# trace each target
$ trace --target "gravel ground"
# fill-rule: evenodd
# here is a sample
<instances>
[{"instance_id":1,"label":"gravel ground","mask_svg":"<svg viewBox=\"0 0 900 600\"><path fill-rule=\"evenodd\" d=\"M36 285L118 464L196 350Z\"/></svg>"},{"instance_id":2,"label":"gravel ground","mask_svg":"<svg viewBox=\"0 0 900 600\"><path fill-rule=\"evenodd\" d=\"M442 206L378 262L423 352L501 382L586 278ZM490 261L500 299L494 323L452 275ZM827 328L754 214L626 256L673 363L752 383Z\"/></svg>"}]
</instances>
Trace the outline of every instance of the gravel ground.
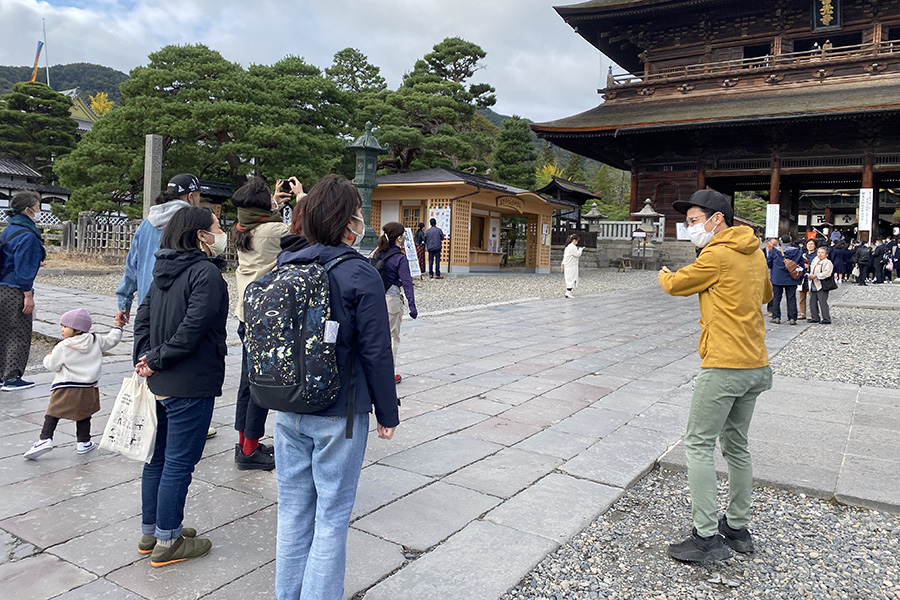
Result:
<instances>
[{"instance_id":1,"label":"gravel ground","mask_svg":"<svg viewBox=\"0 0 900 600\"><path fill-rule=\"evenodd\" d=\"M563 297L565 290L563 276L560 272L546 275L528 273L507 272L483 275L447 276L441 280L414 280L418 312L425 314L432 312L498 302L507 302L525 299ZM575 292L576 296L656 285L656 271L619 272L611 270L585 270ZM121 267L115 273L93 276L75 275L39 275L36 281L50 285L73 288L105 295L114 295L122 273ZM232 312L236 299L234 273L225 273L231 298Z\"/></svg>"},{"instance_id":2,"label":"gravel ground","mask_svg":"<svg viewBox=\"0 0 900 600\"><path fill-rule=\"evenodd\" d=\"M662 600L709 599L764 599L779 600L839 598L867 600L900 598L900 518L862 509L842 506L796 494L762 487L755 488L752 529L757 552L752 555L737 555L726 561L700 565L682 564L667 557L667 544L680 541L690 532L690 504L685 473L655 470L628 491L613 507L569 542L547 557L501 600L552 600L637 599ZM728 495L720 484L720 506Z\"/></svg>"},{"instance_id":3,"label":"gravel ground","mask_svg":"<svg viewBox=\"0 0 900 600\"><path fill-rule=\"evenodd\" d=\"M832 325L811 325L771 360L775 372L781 375L878 387L900 389L900 372L896 360L900 311L831 307ZM841 293L840 302L869 302L892 303L900 307L900 285L895 284L859 286L851 285Z\"/></svg>"}]
</instances>

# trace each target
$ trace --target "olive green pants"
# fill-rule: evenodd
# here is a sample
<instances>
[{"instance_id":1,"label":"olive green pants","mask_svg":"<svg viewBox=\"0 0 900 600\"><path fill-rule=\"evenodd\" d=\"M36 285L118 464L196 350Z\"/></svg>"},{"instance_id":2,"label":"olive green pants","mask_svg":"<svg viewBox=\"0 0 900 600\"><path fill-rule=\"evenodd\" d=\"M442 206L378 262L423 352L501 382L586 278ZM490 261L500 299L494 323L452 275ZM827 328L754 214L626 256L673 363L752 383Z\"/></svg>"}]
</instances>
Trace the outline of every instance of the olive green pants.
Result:
<instances>
[{"instance_id":1,"label":"olive green pants","mask_svg":"<svg viewBox=\"0 0 900 600\"><path fill-rule=\"evenodd\" d=\"M772 387L772 372L770 366L754 369L737 369L703 368L696 378L685 440L686 460L691 497L693 523L699 535L706 537L717 533L717 480L714 462L715 444L717 437L729 470L729 499L726 515L729 525L737 529L745 528L749 524L752 487L752 467L748 444L748 431L758 395Z\"/></svg>"}]
</instances>

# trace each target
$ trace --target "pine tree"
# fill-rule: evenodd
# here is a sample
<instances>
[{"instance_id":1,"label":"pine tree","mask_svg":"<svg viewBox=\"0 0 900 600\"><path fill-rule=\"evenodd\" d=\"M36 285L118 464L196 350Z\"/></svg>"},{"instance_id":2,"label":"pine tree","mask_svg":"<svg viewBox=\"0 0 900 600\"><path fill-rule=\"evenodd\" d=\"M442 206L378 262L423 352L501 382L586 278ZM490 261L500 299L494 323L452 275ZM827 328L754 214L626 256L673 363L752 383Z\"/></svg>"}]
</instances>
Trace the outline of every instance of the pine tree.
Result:
<instances>
[{"instance_id":1,"label":"pine tree","mask_svg":"<svg viewBox=\"0 0 900 600\"><path fill-rule=\"evenodd\" d=\"M538 162L538 168L548 165L556 166L556 161L551 144L543 140Z\"/></svg>"},{"instance_id":2,"label":"pine tree","mask_svg":"<svg viewBox=\"0 0 900 600\"><path fill-rule=\"evenodd\" d=\"M514 115L502 123L501 129L496 139L496 147L493 164L497 178L500 182L528 190L533 190L536 182L534 161L537 157L533 141L533 135L527 121L518 116Z\"/></svg>"},{"instance_id":3,"label":"pine tree","mask_svg":"<svg viewBox=\"0 0 900 600\"><path fill-rule=\"evenodd\" d=\"M563 177L566 179L575 183L586 184L586 179L584 171L582 167L582 162L583 158L577 154L571 153L566 167L563 172Z\"/></svg>"},{"instance_id":4,"label":"pine tree","mask_svg":"<svg viewBox=\"0 0 900 600\"><path fill-rule=\"evenodd\" d=\"M0 153L17 158L43 175L40 183L51 184L55 182L52 169L54 158L67 154L75 148L77 123L70 117L71 99L38 82L22 82L14 85L13 92L0 98Z\"/></svg>"}]
</instances>

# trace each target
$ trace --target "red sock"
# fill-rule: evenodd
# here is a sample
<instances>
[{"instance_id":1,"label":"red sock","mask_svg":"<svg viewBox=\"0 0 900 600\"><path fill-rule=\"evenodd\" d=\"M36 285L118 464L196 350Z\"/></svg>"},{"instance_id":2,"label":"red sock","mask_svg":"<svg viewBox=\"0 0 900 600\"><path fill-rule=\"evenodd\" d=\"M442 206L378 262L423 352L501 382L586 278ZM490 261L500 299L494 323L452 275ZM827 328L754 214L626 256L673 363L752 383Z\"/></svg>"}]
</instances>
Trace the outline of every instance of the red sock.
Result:
<instances>
[{"instance_id":1,"label":"red sock","mask_svg":"<svg viewBox=\"0 0 900 600\"><path fill-rule=\"evenodd\" d=\"M258 448L259 444L259 439L254 439L244 438L242 446L242 451L245 456L249 456Z\"/></svg>"},{"instance_id":2,"label":"red sock","mask_svg":"<svg viewBox=\"0 0 900 600\"><path fill-rule=\"evenodd\" d=\"M245 438L244 435L245 434L241 431L238 432L239 436L239 443L243 448Z\"/></svg>"}]
</instances>

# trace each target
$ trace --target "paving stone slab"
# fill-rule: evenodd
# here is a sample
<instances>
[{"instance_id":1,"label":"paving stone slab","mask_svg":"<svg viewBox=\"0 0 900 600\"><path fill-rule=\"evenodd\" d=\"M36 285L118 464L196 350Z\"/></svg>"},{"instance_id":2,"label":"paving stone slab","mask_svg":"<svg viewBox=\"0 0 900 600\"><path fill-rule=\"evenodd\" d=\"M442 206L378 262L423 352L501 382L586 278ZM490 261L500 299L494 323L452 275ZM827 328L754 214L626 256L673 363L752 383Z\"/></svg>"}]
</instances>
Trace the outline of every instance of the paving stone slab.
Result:
<instances>
[{"instance_id":1,"label":"paving stone slab","mask_svg":"<svg viewBox=\"0 0 900 600\"><path fill-rule=\"evenodd\" d=\"M543 396L539 396L510 409L501 414L502 418L544 428L560 422L586 406L581 402L557 400Z\"/></svg>"},{"instance_id":2,"label":"paving stone slab","mask_svg":"<svg viewBox=\"0 0 900 600\"><path fill-rule=\"evenodd\" d=\"M246 600L256 598L275 598L275 561L271 561L244 575L204 597L204 600Z\"/></svg>"},{"instance_id":3,"label":"paving stone slab","mask_svg":"<svg viewBox=\"0 0 900 600\"><path fill-rule=\"evenodd\" d=\"M794 445L811 447L828 452L842 452L845 446L849 429L848 424L825 421L817 421L814 427L810 427L810 420L793 416L763 412L754 413L749 432L749 437L774 442L783 442L788 440Z\"/></svg>"},{"instance_id":4,"label":"paving stone slab","mask_svg":"<svg viewBox=\"0 0 900 600\"><path fill-rule=\"evenodd\" d=\"M665 403L660 401L639 414L628 422L630 425L654 430L662 432L680 432L685 431L688 421L690 411L689 407L684 407Z\"/></svg>"},{"instance_id":5,"label":"paving stone slab","mask_svg":"<svg viewBox=\"0 0 900 600\"><path fill-rule=\"evenodd\" d=\"M169 600L182 600L195 599L209 593L274 560L275 550L276 510L273 506L209 532L206 536L212 541L213 547L208 556L178 564L176 567L155 569L146 561L141 561L110 573L106 578L114 583L146 598L165 598Z\"/></svg>"},{"instance_id":6,"label":"paving stone slab","mask_svg":"<svg viewBox=\"0 0 900 600\"><path fill-rule=\"evenodd\" d=\"M544 380L538 375L521 378L517 381L507 384L499 388L501 391L514 391L531 393L536 394L542 394L561 385L559 382Z\"/></svg>"},{"instance_id":7,"label":"paving stone slab","mask_svg":"<svg viewBox=\"0 0 900 600\"><path fill-rule=\"evenodd\" d=\"M442 545L377 585L366 593L365 600L396 600L402 598L421 600L487 600L499 597L519 582L536 564L557 547L556 542L491 523L476 521Z\"/></svg>"},{"instance_id":8,"label":"paving stone slab","mask_svg":"<svg viewBox=\"0 0 900 600\"><path fill-rule=\"evenodd\" d=\"M104 579L97 579L88 584L74 589L59 596L55 596L52 600L143 600L143 598L115 584Z\"/></svg>"},{"instance_id":9,"label":"paving stone slab","mask_svg":"<svg viewBox=\"0 0 900 600\"><path fill-rule=\"evenodd\" d=\"M536 393L494 390L490 390L480 395L477 398L483 398L512 406L517 406L537 396Z\"/></svg>"},{"instance_id":10,"label":"paving stone slab","mask_svg":"<svg viewBox=\"0 0 900 600\"><path fill-rule=\"evenodd\" d=\"M454 405L457 408L483 414L490 416L495 416L509 409L511 405L500 402L479 396L462 401ZM401 421L402 419L402 411L401 413Z\"/></svg>"},{"instance_id":11,"label":"paving stone slab","mask_svg":"<svg viewBox=\"0 0 900 600\"><path fill-rule=\"evenodd\" d=\"M485 415L452 407L434 411L406 420L404 425L416 424L423 425L447 432L456 431L469 427L486 419Z\"/></svg>"},{"instance_id":12,"label":"paving stone slab","mask_svg":"<svg viewBox=\"0 0 900 600\"><path fill-rule=\"evenodd\" d=\"M39 433L40 427L35 427L34 423L18 418L7 418L5 419L0 419L0 436L5 436L12 435L24 432L34 432L35 434Z\"/></svg>"},{"instance_id":13,"label":"paving stone slab","mask_svg":"<svg viewBox=\"0 0 900 600\"><path fill-rule=\"evenodd\" d=\"M900 437L897 430L865 425L854 424L850 431L846 446L846 452L850 454L878 458L893 458L900 457Z\"/></svg>"},{"instance_id":14,"label":"paving stone slab","mask_svg":"<svg viewBox=\"0 0 900 600\"><path fill-rule=\"evenodd\" d=\"M632 418L632 414L617 411L588 407L578 412L554 425L555 430L590 438L597 440L606 436L625 424Z\"/></svg>"},{"instance_id":15,"label":"paving stone slab","mask_svg":"<svg viewBox=\"0 0 900 600\"><path fill-rule=\"evenodd\" d=\"M666 433L625 425L561 466L560 470L572 475L608 485L623 488L629 487L650 470L656 462L678 438L676 434Z\"/></svg>"},{"instance_id":16,"label":"paving stone slab","mask_svg":"<svg viewBox=\"0 0 900 600\"><path fill-rule=\"evenodd\" d=\"M417 550L426 550L462 529L469 523L498 504L500 499L457 486L441 482L436 482L405 497L355 522L354 527L395 543Z\"/></svg>"},{"instance_id":17,"label":"paving stone slab","mask_svg":"<svg viewBox=\"0 0 900 600\"><path fill-rule=\"evenodd\" d=\"M866 456L847 455L835 491L835 499L844 503L866 507L895 514L900 514L900 498L897 493L900 488L900 460L888 460Z\"/></svg>"},{"instance_id":18,"label":"paving stone slab","mask_svg":"<svg viewBox=\"0 0 900 600\"><path fill-rule=\"evenodd\" d=\"M368 464L379 461L385 458L447 435L446 431L422 424L401 422L391 440L385 440L378 438L377 434L370 433L367 443L365 458ZM370 419L370 423L375 419Z\"/></svg>"},{"instance_id":19,"label":"paving stone slab","mask_svg":"<svg viewBox=\"0 0 900 600\"><path fill-rule=\"evenodd\" d=\"M551 398L566 401L572 401L581 403L585 405L589 405L599 400L613 391L610 387L600 387L583 383L580 380L568 382L559 387L544 393L543 397Z\"/></svg>"},{"instance_id":20,"label":"paving stone slab","mask_svg":"<svg viewBox=\"0 0 900 600\"><path fill-rule=\"evenodd\" d=\"M487 514L484 520L563 543L578 533L609 508L624 492L620 489L557 473L551 473Z\"/></svg>"},{"instance_id":21,"label":"paving stone slab","mask_svg":"<svg viewBox=\"0 0 900 600\"><path fill-rule=\"evenodd\" d=\"M351 517L351 521L370 513L434 481L435 479L404 470L377 464L373 464L362 469L356 495L356 499Z\"/></svg>"},{"instance_id":22,"label":"paving stone slab","mask_svg":"<svg viewBox=\"0 0 900 600\"><path fill-rule=\"evenodd\" d=\"M424 443L412 448L382 459L380 463L432 477L442 477L467 465L499 451L503 446L458 434L452 434L441 438Z\"/></svg>"},{"instance_id":23,"label":"paving stone slab","mask_svg":"<svg viewBox=\"0 0 900 600\"><path fill-rule=\"evenodd\" d=\"M348 535L347 548L347 571L345 577L343 599L348 600L359 592L372 586L386 576L402 566L406 561L402 546L383 540L364 532L351 527Z\"/></svg>"},{"instance_id":24,"label":"paving stone slab","mask_svg":"<svg viewBox=\"0 0 900 600\"><path fill-rule=\"evenodd\" d=\"M854 428L857 427L874 428L892 431L896 434L900 434L900 409L883 404L864 403L860 402L855 404L855 410L852 415Z\"/></svg>"},{"instance_id":25,"label":"paving stone slab","mask_svg":"<svg viewBox=\"0 0 900 600\"><path fill-rule=\"evenodd\" d=\"M518 449L507 448L494 455L466 467L446 477L443 481L502 498L509 498L552 471L563 462L563 459Z\"/></svg>"},{"instance_id":26,"label":"paving stone slab","mask_svg":"<svg viewBox=\"0 0 900 600\"><path fill-rule=\"evenodd\" d=\"M41 551L36 547L4 531L0 530L0 565L20 560L39 553Z\"/></svg>"},{"instance_id":27,"label":"paving stone slab","mask_svg":"<svg viewBox=\"0 0 900 600\"><path fill-rule=\"evenodd\" d=\"M140 477L141 467L134 461L110 453L105 459L72 466L12 484L0 487L0 497L4 498L0 506L0 519L22 514L39 507L46 506L122 483ZM31 468L27 464L21 468Z\"/></svg>"},{"instance_id":28,"label":"paving stone slab","mask_svg":"<svg viewBox=\"0 0 900 600\"><path fill-rule=\"evenodd\" d=\"M473 385L457 382L436 387L404 397L408 398L421 402L431 404L437 407L444 407L449 406L463 400L477 396L487 391L489 387L481 384ZM406 382L399 384L402 386Z\"/></svg>"},{"instance_id":29,"label":"paving stone slab","mask_svg":"<svg viewBox=\"0 0 900 600\"><path fill-rule=\"evenodd\" d=\"M521 423L509 420L501 416L487 419L462 431L461 434L483 440L507 446L511 446L541 431L541 427Z\"/></svg>"},{"instance_id":30,"label":"paving stone slab","mask_svg":"<svg viewBox=\"0 0 900 600\"><path fill-rule=\"evenodd\" d=\"M636 390L628 391L623 386L592 404L593 408L599 408L628 413L636 415L646 410L660 399Z\"/></svg>"},{"instance_id":31,"label":"paving stone slab","mask_svg":"<svg viewBox=\"0 0 900 600\"><path fill-rule=\"evenodd\" d=\"M0 565L0 587L3 591L3 598L15 599L42 600L51 598L84 585L96 578L87 572L48 554L39 554L25 559Z\"/></svg>"},{"instance_id":32,"label":"paving stone slab","mask_svg":"<svg viewBox=\"0 0 900 600\"><path fill-rule=\"evenodd\" d=\"M567 460L573 457L596 442L596 439L580 435L563 432L554 427L550 427L515 445L514 448L545 454Z\"/></svg>"},{"instance_id":33,"label":"paving stone slab","mask_svg":"<svg viewBox=\"0 0 900 600\"><path fill-rule=\"evenodd\" d=\"M69 499L52 506L38 508L23 515L10 518L0 522L1 528L43 549L61 543L125 518L140 513L140 481L130 481L111 488Z\"/></svg>"}]
</instances>

